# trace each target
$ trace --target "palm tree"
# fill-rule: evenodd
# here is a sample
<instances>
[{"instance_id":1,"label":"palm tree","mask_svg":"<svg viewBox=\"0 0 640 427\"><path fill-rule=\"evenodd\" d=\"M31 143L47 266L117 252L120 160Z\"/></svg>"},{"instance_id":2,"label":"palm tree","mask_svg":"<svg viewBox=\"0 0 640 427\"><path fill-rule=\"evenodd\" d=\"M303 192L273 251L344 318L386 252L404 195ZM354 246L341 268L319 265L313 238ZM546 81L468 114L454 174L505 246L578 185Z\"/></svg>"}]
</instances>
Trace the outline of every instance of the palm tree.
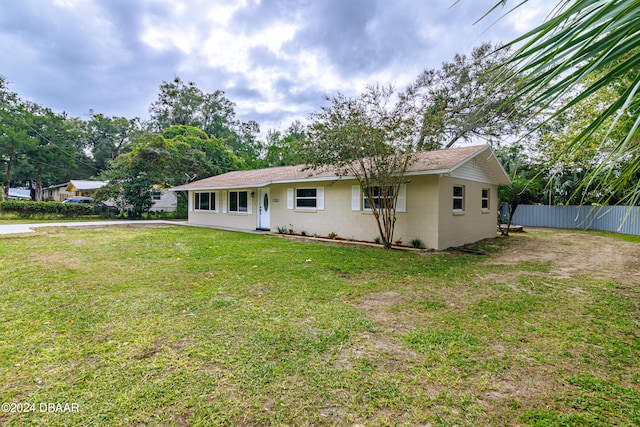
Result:
<instances>
[{"instance_id":1,"label":"palm tree","mask_svg":"<svg viewBox=\"0 0 640 427\"><path fill-rule=\"evenodd\" d=\"M606 137L598 141L603 160L588 175L581 185L586 186L598 182L609 191L625 191L624 202L634 204L640 202L640 185L634 181L640 169L640 0L558 0L557 5L543 24L509 43L505 47L518 47L504 66L505 82L517 75L523 76L517 96L522 100L520 111L530 117L548 113L547 122L580 103L587 101L600 90L614 88L615 95L590 118L589 123L566 147L564 155L582 149L597 132L604 131ZM508 0L500 0L486 15L507 4ZM525 4L529 0L519 0L509 13ZM622 136L616 133L623 129Z\"/></svg>"}]
</instances>

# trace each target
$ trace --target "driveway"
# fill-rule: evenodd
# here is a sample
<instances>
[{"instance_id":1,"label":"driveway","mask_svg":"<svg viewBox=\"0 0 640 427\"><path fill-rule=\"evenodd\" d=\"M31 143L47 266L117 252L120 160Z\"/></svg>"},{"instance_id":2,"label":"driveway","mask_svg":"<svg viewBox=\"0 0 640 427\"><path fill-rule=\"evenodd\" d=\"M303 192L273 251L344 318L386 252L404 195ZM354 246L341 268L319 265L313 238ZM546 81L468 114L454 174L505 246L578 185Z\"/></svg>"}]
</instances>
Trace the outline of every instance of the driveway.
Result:
<instances>
[{"instance_id":1,"label":"driveway","mask_svg":"<svg viewBox=\"0 0 640 427\"><path fill-rule=\"evenodd\" d=\"M35 232L34 228L47 227L71 227L94 226L116 225L139 224L158 224L181 225L186 225L186 221L145 220L139 220L137 221L103 221L81 222L63 222L41 223L9 224L11 225L0 225L0 235L5 234L14 234Z\"/></svg>"}]
</instances>

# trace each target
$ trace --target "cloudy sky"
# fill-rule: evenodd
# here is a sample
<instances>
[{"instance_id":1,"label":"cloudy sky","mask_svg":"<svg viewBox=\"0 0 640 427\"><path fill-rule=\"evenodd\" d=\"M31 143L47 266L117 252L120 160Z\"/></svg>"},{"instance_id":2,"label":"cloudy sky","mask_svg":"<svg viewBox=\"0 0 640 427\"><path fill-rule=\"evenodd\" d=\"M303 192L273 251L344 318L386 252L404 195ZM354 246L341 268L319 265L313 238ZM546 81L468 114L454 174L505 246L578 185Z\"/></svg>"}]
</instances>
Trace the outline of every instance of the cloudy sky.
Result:
<instances>
[{"instance_id":1,"label":"cloudy sky","mask_svg":"<svg viewBox=\"0 0 640 427\"><path fill-rule=\"evenodd\" d=\"M10 83L9 88L23 98L72 116L87 118L90 109L105 115L149 119L148 107L157 97L160 84L178 76L185 82L192 81L206 93L221 89L235 105L240 120L257 120L262 129L285 128L296 119L304 119L324 105L323 96L337 93L358 94L369 84L392 83L400 87L411 82L424 68L437 68L456 53L466 53L483 41L504 42L541 22L557 0L535 0L519 11L491 25L501 14L473 25L497 0L442 0L18 0L0 0L0 72Z\"/></svg>"}]
</instances>

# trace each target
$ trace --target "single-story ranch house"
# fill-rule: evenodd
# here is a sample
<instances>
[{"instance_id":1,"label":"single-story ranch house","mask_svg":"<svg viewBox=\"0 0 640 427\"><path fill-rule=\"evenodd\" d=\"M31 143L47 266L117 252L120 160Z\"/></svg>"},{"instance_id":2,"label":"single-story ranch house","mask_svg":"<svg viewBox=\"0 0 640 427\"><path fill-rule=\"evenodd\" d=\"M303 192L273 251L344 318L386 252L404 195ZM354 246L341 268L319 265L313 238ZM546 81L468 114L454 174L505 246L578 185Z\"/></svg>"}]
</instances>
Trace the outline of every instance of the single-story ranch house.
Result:
<instances>
[{"instance_id":1,"label":"single-story ranch house","mask_svg":"<svg viewBox=\"0 0 640 427\"><path fill-rule=\"evenodd\" d=\"M339 236L358 240L373 241L379 234L375 219L370 210L358 183L353 177L341 176L326 171L315 173L302 165L230 172L172 188L171 191L188 191L188 222L192 224L246 230L275 230L282 228L324 236L335 233ZM397 218L394 241L401 239L406 243L419 238L426 247L439 250L470 243L495 236L498 210L497 186L511 182L489 145L478 145L417 153L416 158L406 173L407 183L402 185L397 202Z\"/></svg>"}]
</instances>

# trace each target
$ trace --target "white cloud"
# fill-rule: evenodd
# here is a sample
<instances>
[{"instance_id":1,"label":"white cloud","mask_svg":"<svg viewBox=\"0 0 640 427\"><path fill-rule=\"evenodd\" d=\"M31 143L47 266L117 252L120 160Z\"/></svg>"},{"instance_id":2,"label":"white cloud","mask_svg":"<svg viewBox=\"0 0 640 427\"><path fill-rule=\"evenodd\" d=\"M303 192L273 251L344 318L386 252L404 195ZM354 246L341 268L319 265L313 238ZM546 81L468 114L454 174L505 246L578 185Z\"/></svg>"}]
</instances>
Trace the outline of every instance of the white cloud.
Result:
<instances>
[{"instance_id":1,"label":"white cloud","mask_svg":"<svg viewBox=\"0 0 640 427\"><path fill-rule=\"evenodd\" d=\"M541 24L547 16L551 9L548 4L542 3L530 2L511 12L505 17L508 24L518 33L522 34Z\"/></svg>"},{"instance_id":2,"label":"white cloud","mask_svg":"<svg viewBox=\"0 0 640 427\"><path fill-rule=\"evenodd\" d=\"M58 7L67 8L74 8L78 4L78 0L53 0L53 5Z\"/></svg>"},{"instance_id":3,"label":"white cloud","mask_svg":"<svg viewBox=\"0 0 640 427\"><path fill-rule=\"evenodd\" d=\"M484 2L465 0L450 8L452 2L409 0L394 2L383 0L329 0L302 2L295 0L82 0L52 0L51 4L39 0L8 1L0 16L0 51L6 59L0 72L15 84L15 91L49 107L82 117L89 109L106 114L146 118L148 105L157 95L159 85L177 75L186 81L194 81L203 91L223 90L236 105L241 120L258 120L264 131L273 123L285 125L323 106L322 94L331 95L339 91L349 95L357 95L369 84L392 84L402 87L413 80L423 68L437 68L457 52L464 53L484 40L505 41L537 24L551 11L556 0L536 0L492 26L493 18L473 25L489 6Z\"/></svg>"}]
</instances>

